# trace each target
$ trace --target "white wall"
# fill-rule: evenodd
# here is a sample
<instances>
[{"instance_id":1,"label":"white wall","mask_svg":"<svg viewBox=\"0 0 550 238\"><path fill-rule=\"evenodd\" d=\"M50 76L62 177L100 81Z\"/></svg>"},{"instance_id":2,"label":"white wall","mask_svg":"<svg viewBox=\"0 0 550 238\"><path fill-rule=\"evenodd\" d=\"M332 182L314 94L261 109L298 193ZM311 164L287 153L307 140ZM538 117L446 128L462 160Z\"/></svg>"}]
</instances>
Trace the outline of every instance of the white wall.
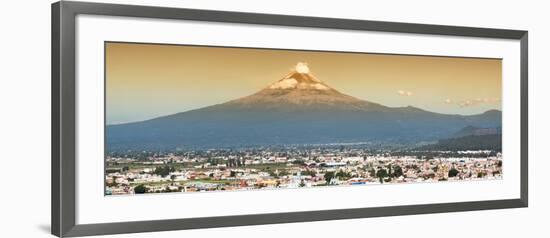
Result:
<instances>
[{"instance_id":1,"label":"white wall","mask_svg":"<svg viewBox=\"0 0 550 238\"><path fill-rule=\"evenodd\" d=\"M405 0L375 1L298 1L292 0L262 1L247 0L215 1L208 0L192 1L171 1L136 0L132 2L167 4L193 8L346 18L484 27L529 30L530 102L530 208L471 212L362 219L214 229L121 235L115 237L165 237L188 236L215 237L297 237L332 237L340 235L360 236L455 237L474 236L508 237L528 235L545 236L550 208L550 183L546 174L550 164L550 159L545 153L546 137L550 132L548 106L550 99L549 47L550 41L550 29L547 23L550 19L545 1L435 1ZM1 23L0 105L2 112L0 119L0 161L1 191L0 199L1 237L48 237L50 208L50 0L5 1L2 6Z\"/></svg>"}]
</instances>

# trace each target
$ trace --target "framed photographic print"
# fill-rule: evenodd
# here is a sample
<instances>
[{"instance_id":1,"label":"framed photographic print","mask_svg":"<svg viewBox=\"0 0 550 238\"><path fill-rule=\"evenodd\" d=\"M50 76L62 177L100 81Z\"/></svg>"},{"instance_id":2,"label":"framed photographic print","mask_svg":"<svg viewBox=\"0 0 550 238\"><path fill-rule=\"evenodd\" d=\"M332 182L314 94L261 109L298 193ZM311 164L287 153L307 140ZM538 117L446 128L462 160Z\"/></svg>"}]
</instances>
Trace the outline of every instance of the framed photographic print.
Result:
<instances>
[{"instance_id":1,"label":"framed photographic print","mask_svg":"<svg viewBox=\"0 0 550 238\"><path fill-rule=\"evenodd\" d=\"M62 237L280 223L527 207L527 31L246 13L63 1L52 4L52 234Z\"/></svg>"}]
</instances>

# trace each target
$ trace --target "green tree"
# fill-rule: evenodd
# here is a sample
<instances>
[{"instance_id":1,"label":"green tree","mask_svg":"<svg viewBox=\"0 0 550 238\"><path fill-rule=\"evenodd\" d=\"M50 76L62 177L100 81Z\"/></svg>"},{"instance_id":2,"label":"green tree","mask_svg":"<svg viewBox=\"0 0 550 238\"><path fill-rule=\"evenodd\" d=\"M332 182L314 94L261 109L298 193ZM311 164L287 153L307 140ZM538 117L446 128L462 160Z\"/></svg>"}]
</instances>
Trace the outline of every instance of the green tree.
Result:
<instances>
[{"instance_id":1,"label":"green tree","mask_svg":"<svg viewBox=\"0 0 550 238\"><path fill-rule=\"evenodd\" d=\"M313 170L304 170L306 171L302 171L302 175L309 176L316 176L316 172Z\"/></svg>"},{"instance_id":2,"label":"green tree","mask_svg":"<svg viewBox=\"0 0 550 238\"><path fill-rule=\"evenodd\" d=\"M325 180L327 184L329 184L332 178L336 177L335 176L334 172L326 172L324 175Z\"/></svg>"},{"instance_id":3,"label":"green tree","mask_svg":"<svg viewBox=\"0 0 550 238\"><path fill-rule=\"evenodd\" d=\"M370 177L375 177L376 175L376 170L373 168L372 167L369 171L369 172Z\"/></svg>"},{"instance_id":4,"label":"green tree","mask_svg":"<svg viewBox=\"0 0 550 238\"><path fill-rule=\"evenodd\" d=\"M135 187L134 188L134 193L139 194L143 194L147 192L148 192L148 188L145 185L141 184Z\"/></svg>"},{"instance_id":5,"label":"green tree","mask_svg":"<svg viewBox=\"0 0 550 238\"><path fill-rule=\"evenodd\" d=\"M350 174L343 171L344 170L339 170L341 171L337 171L339 172L335 174L335 176L342 179L346 179L352 176Z\"/></svg>"},{"instance_id":6,"label":"green tree","mask_svg":"<svg viewBox=\"0 0 550 238\"><path fill-rule=\"evenodd\" d=\"M448 173L448 177L456 177L459 173L459 171L457 169L453 168L451 168Z\"/></svg>"},{"instance_id":7,"label":"green tree","mask_svg":"<svg viewBox=\"0 0 550 238\"><path fill-rule=\"evenodd\" d=\"M384 169L383 168L379 169L376 173L376 177L378 177L380 181L380 183L383 183L383 179L386 177L388 177L388 172Z\"/></svg>"},{"instance_id":8,"label":"green tree","mask_svg":"<svg viewBox=\"0 0 550 238\"><path fill-rule=\"evenodd\" d=\"M402 169L401 167L397 165L397 166L394 167L394 170L392 176L395 177L400 177L404 174Z\"/></svg>"},{"instance_id":9,"label":"green tree","mask_svg":"<svg viewBox=\"0 0 550 238\"><path fill-rule=\"evenodd\" d=\"M174 168L167 165L166 166L156 167L154 173L155 174L159 175L163 177L169 176L170 172L174 172L175 170Z\"/></svg>"},{"instance_id":10,"label":"green tree","mask_svg":"<svg viewBox=\"0 0 550 238\"><path fill-rule=\"evenodd\" d=\"M301 159L299 159L292 161L292 164L299 165L301 165L305 164L305 161Z\"/></svg>"},{"instance_id":11,"label":"green tree","mask_svg":"<svg viewBox=\"0 0 550 238\"><path fill-rule=\"evenodd\" d=\"M114 187L118 186L118 183L116 181L117 177L115 176L112 177L112 181L111 183L107 183L107 186Z\"/></svg>"}]
</instances>

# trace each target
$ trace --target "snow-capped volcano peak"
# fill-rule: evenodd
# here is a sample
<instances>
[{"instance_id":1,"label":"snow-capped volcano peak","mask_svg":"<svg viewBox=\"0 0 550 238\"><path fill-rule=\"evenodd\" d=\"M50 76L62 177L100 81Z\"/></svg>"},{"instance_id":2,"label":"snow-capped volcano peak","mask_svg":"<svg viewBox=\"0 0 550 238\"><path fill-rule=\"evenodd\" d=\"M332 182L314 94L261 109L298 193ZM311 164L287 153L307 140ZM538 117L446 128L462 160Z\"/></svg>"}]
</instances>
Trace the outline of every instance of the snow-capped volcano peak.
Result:
<instances>
[{"instance_id":1,"label":"snow-capped volcano peak","mask_svg":"<svg viewBox=\"0 0 550 238\"><path fill-rule=\"evenodd\" d=\"M295 67L295 71L302 74L306 74L309 73L309 68L307 63L302 62L298 62L296 66Z\"/></svg>"},{"instance_id":2,"label":"snow-capped volcano peak","mask_svg":"<svg viewBox=\"0 0 550 238\"><path fill-rule=\"evenodd\" d=\"M331 88L318 79L310 73L310 70L308 64L303 62L298 62L292 71L282 79L272 84L267 88L272 89L300 89L323 90L330 90Z\"/></svg>"}]
</instances>

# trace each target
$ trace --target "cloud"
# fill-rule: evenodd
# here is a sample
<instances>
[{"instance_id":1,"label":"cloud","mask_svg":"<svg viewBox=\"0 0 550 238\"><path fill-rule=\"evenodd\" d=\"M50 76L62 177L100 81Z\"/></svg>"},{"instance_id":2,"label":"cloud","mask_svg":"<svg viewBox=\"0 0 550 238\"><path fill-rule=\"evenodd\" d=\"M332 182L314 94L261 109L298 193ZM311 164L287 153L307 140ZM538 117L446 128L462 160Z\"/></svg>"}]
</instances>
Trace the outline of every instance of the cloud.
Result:
<instances>
[{"instance_id":1,"label":"cloud","mask_svg":"<svg viewBox=\"0 0 550 238\"><path fill-rule=\"evenodd\" d=\"M464 100L466 101L461 101L459 104L460 107L467 107L479 104L476 102L478 101Z\"/></svg>"},{"instance_id":2,"label":"cloud","mask_svg":"<svg viewBox=\"0 0 550 238\"><path fill-rule=\"evenodd\" d=\"M462 108L467 107L475 106L485 104L494 104L500 102L500 98L478 98L462 100L453 100L448 98L444 100L445 105L446 104L452 105L456 105Z\"/></svg>"},{"instance_id":3,"label":"cloud","mask_svg":"<svg viewBox=\"0 0 550 238\"><path fill-rule=\"evenodd\" d=\"M413 94L413 92L409 91L402 90L398 90L397 93L402 96L412 96Z\"/></svg>"}]
</instances>

